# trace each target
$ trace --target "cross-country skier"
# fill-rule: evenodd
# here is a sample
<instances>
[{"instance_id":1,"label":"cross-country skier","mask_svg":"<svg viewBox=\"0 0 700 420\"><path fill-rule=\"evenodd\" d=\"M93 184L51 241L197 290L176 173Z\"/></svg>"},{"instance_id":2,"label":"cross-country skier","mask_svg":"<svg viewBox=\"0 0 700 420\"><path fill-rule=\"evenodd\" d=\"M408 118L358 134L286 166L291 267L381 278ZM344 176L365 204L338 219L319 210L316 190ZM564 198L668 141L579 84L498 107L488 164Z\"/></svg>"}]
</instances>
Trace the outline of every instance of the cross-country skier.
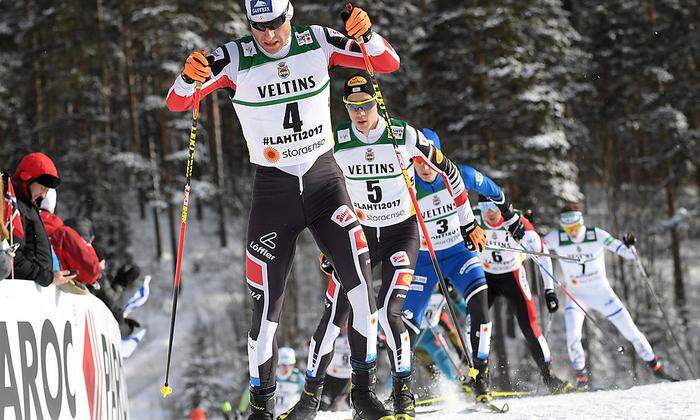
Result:
<instances>
[{"instance_id":1,"label":"cross-country skier","mask_svg":"<svg viewBox=\"0 0 700 420\"><path fill-rule=\"evenodd\" d=\"M475 225L466 190L457 167L420 132L402 120L393 119L390 128L379 115L375 93L369 75L365 72L357 72L345 80L343 101L351 121L334 128L335 141L334 154L342 170L355 211L363 227L366 237L357 238L363 248L368 249L372 266L381 268L381 285L378 295L379 322L385 335L392 370L393 408L395 419L412 419L415 415L415 399L410 389L412 378L410 337L401 317L403 303L411 281L419 247L418 226L411 200L388 130L392 130L403 162L420 163L442 175L447 185L446 199L451 203L457 228L462 230L461 243L467 242L471 247L479 246L483 240L483 234ZM312 419L319 405L318 397L333 350L333 344L342 325L347 321L349 310L348 299L352 299L352 291L345 290L338 282L344 274L337 271L330 282L326 295L326 310L311 341L307 371L307 385L300 401L288 414L287 419ZM408 166L409 177L414 178L413 164ZM353 376L353 392L358 383Z\"/></svg>"},{"instance_id":2,"label":"cross-country skier","mask_svg":"<svg viewBox=\"0 0 700 420\"><path fill-rule=\"evenodd\" d=\"M491 324L488 313L487 286L482 266L478 256L477 249L465 247L462 230L453 204L449 199L450 191L432 168L416 161L416 172L418 176L416 187L419 204L431 238L442 273L465 300L472 324L476 326L469 335L473 351L474 366L478 371L474 386L475 401L485 403L491 400L488 376L488 359L490 348ZM403 309L404 319L414 337L419 334L425 310L438 281L425 241L422 241L416 269L416 273ZM517 214L513 211L512 206L498 186L492 181L473 168L465 165L460 165L459 170L468 190L473 190L490 198L501 209L506 219L505 224L514 237L522 237L523 227ZM439 139L436 133L427 129L422 130L435 144L439 146Z\"/></svg>"},{"instance_id":3,"label":"cross-country skier","mask_svg":"<svg viewBox=\"0 0 700 420\"><path fill-rule=\"evenodd\" d=\"M559 260L564 276L565 287L584 308L596 310L610 320L625 338L631 342L636 352L648 365L657 379L676 380L665 372L659 359L655 354L647 339L637 327L622 302L611 287L606 276L604 253L606 249L628 260L635 259L634 254L630 247L635 243L634 235L628 234L620 241L601 228L585 226L582 211L582 205L572 204L562 208L559 221L561 229L550 232L544 239L546 246L552 251L560 255L586 261L582 264ZM565 308L565 321L568 351L571 364L576 372L577 388L588 389L590 385L590 378L585 366L585 356L581 341L585 313L567 297Z\"/></svg>"},{"instance_id":4,"label":"cross-country skier","mask_svg":"<svg viewBox=\"0 0 700 420\"><path fill-rule=\"evenodd\" d=\"M252 419L273 419L277 347L274 340L282 306L286 280L293 258L296 238L308 226L322 250L334 263L351 298L353 321L349 336L352 352L353 369L359 386L353 394L353 406L366 418L382 417L374 414L383 409L375 396L371 378L375 368L377 319L375 299L371 292L371 274L366 251L356 239L362 237L362 229L353 210L342 175L332 155L333 142L329 103L330 93L329 68L338 67L365 68L359 44L332 29L319 26L292 26L293 7L289 0L246 0L246 12L253 34L227 43L213 51L210 62L201 52L193 52L187 59L182 74L177 77L168 94L167 105L171 111L185 111L192 107L195 100L195 82L202 82L201 98L217 89L225 89L231 98L243 131L252 164L257 164L247 235L246 278L253 304L253 316L248 349L251 393ZM390 45L371 29L371 22L366 12L355 7L344 25L350 38L363 40L373 66L380 72L393 72L399 67L399 58Z\"/></svg>"},{"instance_id":5,"label":"cross-country skier","mask_svg":"<svg viewBox=\"0 0 700 420\"><path fill-rule=\"evenodd\" d=\"M550 393L566 393L572 389L572 385L556 377L551 370L551 356L549 348L537 322L535 305L523 263L525 259L524 253L490 250L484 250L480 256L486 275L488 287L488 300L490 308L497 297L502 296L507 299L514 313L532 356L539 368L541 376ZM480 196L478 207L474 212L477 220L486 233L488 247L520 248L521 246L530 251L547 253L547 249L533 226L525 217L521 216L521 221L525 227L524 237L516 242L503 225L504 219L500 209L484 196ZM558 299L553 289L553 280L548 273L553 273L551 259L547 257L538 257L538 261L543 265L540 269L544 284L548 311L553 314L559 307Z\"/></svg>"}]
</instances>

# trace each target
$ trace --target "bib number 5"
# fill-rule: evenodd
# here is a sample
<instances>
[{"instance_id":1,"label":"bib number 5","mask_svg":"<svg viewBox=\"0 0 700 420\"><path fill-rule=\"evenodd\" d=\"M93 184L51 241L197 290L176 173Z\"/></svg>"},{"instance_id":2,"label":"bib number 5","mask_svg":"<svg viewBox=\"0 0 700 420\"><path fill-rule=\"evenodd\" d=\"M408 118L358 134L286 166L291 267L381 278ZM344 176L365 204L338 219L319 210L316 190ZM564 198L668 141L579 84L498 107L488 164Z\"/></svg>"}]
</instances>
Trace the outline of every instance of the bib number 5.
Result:
<instances>
[{"instance_id":1,"label":"bib number 5","mask_svg":"<svg viewBox=\"0 0 700 420\"><path fill-rule=\"evenodd\" d=\"M366 181L367 190L368 194L368 200L372 203L378 203L382 201L382 193L381 188L379 185L380 181L376 180L372 180L370 181Z\"/></svg>"},{"instance_id":2,"label":"bib number 5","mask_svg":"<svg viewBox=\"0 0 700 420\"><path fill-rule=\"evenodd\" d=\"M298 132L302 131L302 127L303 123L300 118L298 103L296 102L291 102L286 105L285 112L283 120L283 128L288 129L293 129L294 132Z\"/></svg>"}]
</instances>

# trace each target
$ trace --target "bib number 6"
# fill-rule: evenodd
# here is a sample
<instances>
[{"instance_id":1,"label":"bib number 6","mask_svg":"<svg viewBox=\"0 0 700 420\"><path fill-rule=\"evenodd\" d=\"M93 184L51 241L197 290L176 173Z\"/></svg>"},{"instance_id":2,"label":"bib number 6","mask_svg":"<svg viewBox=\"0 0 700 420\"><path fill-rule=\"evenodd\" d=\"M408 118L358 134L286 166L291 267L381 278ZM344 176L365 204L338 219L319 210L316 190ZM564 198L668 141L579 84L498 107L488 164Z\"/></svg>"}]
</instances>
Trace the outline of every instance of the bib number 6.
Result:
<instances>
[{"instance_id":1,"label":"bib number 6","mask_svg":"<svg viewBox=\"0 0 700 420\"><path fill-rule=\"evenodd\" d=\"M291 102L286 105L285 112L283 120L283 128L288 129L293 129L294 132L298 132L302 131L302 127L303 123L300 118L298 103L296 102Z\"/></svg>"}]
</instances>

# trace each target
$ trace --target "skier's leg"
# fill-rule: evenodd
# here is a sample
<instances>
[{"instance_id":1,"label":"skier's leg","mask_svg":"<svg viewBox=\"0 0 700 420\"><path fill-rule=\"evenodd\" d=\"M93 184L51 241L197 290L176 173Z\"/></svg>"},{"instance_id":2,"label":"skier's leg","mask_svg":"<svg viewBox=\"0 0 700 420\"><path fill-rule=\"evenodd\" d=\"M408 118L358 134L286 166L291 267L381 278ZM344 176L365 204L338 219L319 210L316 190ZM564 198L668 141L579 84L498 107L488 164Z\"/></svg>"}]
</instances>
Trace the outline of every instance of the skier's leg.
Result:
<instances>
[{"instance_id":1,"label":"skier's leg","mask_svg":"<svg viewBox=\"0 0 700 420\"><path fill-rule=\"evenodd\" d=\"M304 201L309 227L319 246L333 264L334 270L346 293L351 307L348 337L351 350L351 364L353 371L351 398L354 413L360 417L381 418L390 414L374 394L376 376L377 318L375 301L371 286L371 272L367 240L355 214L352 209L352 204L346 190L344 180L336 163L331 156L321 171L317 171L314 175L323 175L308 182L310 184L322 182L323 188L312 188L308 185L303 194Z\"/></svg>"},{"instance_id":2,"label":"skier's leg","mask_svg":"<svg viewBox=\"0 0 700 420\"><path fill-rule=\"evenodd\" d=\"M306 374L308 379L313 378L321 379L325 376L326 370L333 356L334 350L334 343L339 334L342 327L347 321L350 313L350 304L339 282L334 273L330 279L327 287L324 306L324 312L310 343Z\"/></svg>"},{"instance_id":3,"label":"skier's leg","mask_svg":"<svg viewBox=\"0 0 700 420\"><path fill-rule=\"evenodd\" d=\"M647 339L641 331L637 327L627 309L613 290L609 288L607 294L601 297L600 307L594 308L605 315L615 326L622 335L632 344L640 358L649 363L655 360L655 355L653 350Z\"/></svg>"},{"instance_id":4,"label":"skier's leg","mask_svg":"<svg viewBox=\"0 0 700 420\"><path fill-rule=\"evenodd\" d=\"M397 225L381 229L378 233L372 228L369 232L371 246L376 248L372 255L377 257L377 262L381 262L382 284L379 291L377 302L380 324L386 336L387 345L393 374L411 373L411 354L410 337L402 318L404 302L412 280L417 258L419 245L419 237L417 225L415 218L411 218Z\"/></svg>"},{"instance_id":5,"label":"skier's leg","mask_svg":"<svg viewBox=\"0 0 700 420\"><path fill-rule=\"evenodd\" d=\"M323 217L319 217L311 224L310 229L322 251L333 264L335 274L345 292L351 308L348 336L353 360L363 363L370 363L376 360L377 316L375 302L371 287L371 271L367 241L363 230L349 205L350 201L343 184L342 190L337 188L334 203L336 208ZM325 198L330 201L330 197Z\"/></svg>"},{"instance_id":6,"label":"skier's leg","mask_svg":"<svg viewBox=\"0 0 700 420\"><path fill-rule=\"evenodd\" d=\"M525 267L521 266L518 270L508 273L508 277L512 276L512 280L506 285L511 288L511 292L507 297L514 310L519 326L526 340L528 347L533 358L541 370L548 366L551 359L551 355L550 350L537 322L536 311L533 298L527 277Z\"/></svg>"},{"instance_id":7,"label":"skier's leg","mask_svg":"<svg viewBox=\"0 0 700 420\"><path fill-rule=\"evenodd\" d=\"M324 312L310 343L304 389L297 403L279 418L283 420L296 420L313 418L321 406L328 385L325 374L328 366L333 358L335 341L339 334L342 327L347 323L350 307L348 300L334 272L329 281L325 298Z\"/></svg>"},{"instance_id":8,"label":"skier's leg","mask_svg":"<svg viewBox=\"0 0 700 420\"><path fill-rule=\"evenodd\" d=\"M387 348L392 368L392 391L394 411L397 418L410 419L415 416L415 399L411 391L412 373L411 361L412 357L410 336L402 319L403 305L412 280L419 247L419 237L416 219L412 217L401 223L378 230L370 230L369 240L373 260L381 261L382 283L378 296L379 321L386 336Z\"/></svg>"},{"instance_id":9,"label":"skier's leg","mask_svg":"<svg viewBox=\"0 0 700 420\"><path fill-rule=\"evenodd\" d=\"M484 361L489 357L490 349L491 325L488 309L488 288L483 267L477 253L469 251L465 248L458 253L446 258L442 264L446 275L457 292L465 299L466 311L469 315L467 329L470 339L467 345L471 344L471 349L474 360Z\"/></svg>"},{"instance_id":10,"label":"skier's leg","mask_svg":"<svg viewBox=\"0 0 700 420\"><path fill-rule=\"evenodd\" d=\"M275 335L283 302L286 278L293 259L296 240L298 235L305 225L300 198L294 192L295 178L272 169L259 169L256 176L247 234L246 265L246 279L252 301L253 310L252 323L248 339L248 350L251 393L251 401L256 404L269 404L275 388L275 377L277 350ZM278 206L284 201L287 210L283 215L278 210Z\"/></svg>"},{"instance_id":11,"label":"skier's leg","mask_svg":"<svg viewBox=\"0 0 700 420\"><path fill-rule=\"evenodd\" d=\"M567 299L565 309L565 326L566 330L567 346L570 362L573 368L578 371L584 369L585 365L585 355L582 344L582 333L583 323L585 319L585 313L568 298Z\"/></svg>"},{"instance_id":12,"label":"skier's leg","mask_svg":"<svg viewBox=\"0 0 700 420\"><path fill-rule=\"evenodd\" d=\"M426 309L428 308L431 297L435 289L438 280L427 252L421 252L418 256L413 278L404 302L402 314L405 325L411 337L412 348L421 332L423 321L426 316L430 317L435 314L426 314Z\"/></svg>"}]
</instances>

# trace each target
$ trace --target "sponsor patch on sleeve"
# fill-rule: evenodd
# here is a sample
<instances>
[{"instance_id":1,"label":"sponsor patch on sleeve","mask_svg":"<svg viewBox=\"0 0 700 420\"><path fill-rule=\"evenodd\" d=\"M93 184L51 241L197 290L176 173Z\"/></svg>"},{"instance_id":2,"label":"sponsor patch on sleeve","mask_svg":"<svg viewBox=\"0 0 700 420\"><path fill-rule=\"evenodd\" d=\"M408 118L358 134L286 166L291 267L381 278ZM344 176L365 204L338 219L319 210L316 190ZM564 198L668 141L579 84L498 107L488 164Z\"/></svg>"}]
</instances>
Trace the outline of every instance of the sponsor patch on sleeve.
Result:
<instances>
[{"instance_id":1,"label":"sponsor patch on sleeve","mask_svg":"<svg viewBox=\"0 0 700 420\"><path fill-rule=\"evenodd\" d=\"M609 245L614 241L614 238L611 236L609 237L604 241L604 245L608 246Z\"/></svg>"},{"instance_id":2,"label":"sponsor patch on sleeve","mask_svg":"<svg viewBox=\"0 0 700 420\"><path fill-rule=\"evenodd\" d=\"M484 178L483 174L476 170L474 171L476 184L480 186L483 184Z\"/></svg>"}]
</instances>

